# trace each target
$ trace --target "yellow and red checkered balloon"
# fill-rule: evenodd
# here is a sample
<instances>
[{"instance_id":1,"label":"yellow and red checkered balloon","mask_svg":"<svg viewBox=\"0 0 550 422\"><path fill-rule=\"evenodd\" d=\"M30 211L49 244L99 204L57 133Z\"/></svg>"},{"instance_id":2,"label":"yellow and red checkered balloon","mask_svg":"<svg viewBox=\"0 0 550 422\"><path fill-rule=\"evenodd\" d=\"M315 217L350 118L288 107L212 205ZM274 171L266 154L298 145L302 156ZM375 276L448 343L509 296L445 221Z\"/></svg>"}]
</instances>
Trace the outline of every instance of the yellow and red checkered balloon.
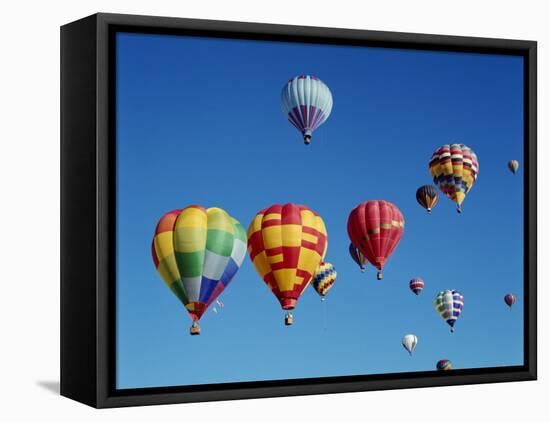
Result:
<instances>
[{"instance_id":1,"label":"yellow and red checkered balloon","mask_svg":"<svg viewBox=\"0 0 550 422\"><path fill-rule=\"evenodd\" d=\"M310 282L326 253L327 247L327 234L324 222L317 213L305 206L289 203L284 205L277 204L258 212L248 228L248 251L251 259L257 271L279 301L283 310L291 310L295 308L297 300Z\"/></svg>"}]
</instances>

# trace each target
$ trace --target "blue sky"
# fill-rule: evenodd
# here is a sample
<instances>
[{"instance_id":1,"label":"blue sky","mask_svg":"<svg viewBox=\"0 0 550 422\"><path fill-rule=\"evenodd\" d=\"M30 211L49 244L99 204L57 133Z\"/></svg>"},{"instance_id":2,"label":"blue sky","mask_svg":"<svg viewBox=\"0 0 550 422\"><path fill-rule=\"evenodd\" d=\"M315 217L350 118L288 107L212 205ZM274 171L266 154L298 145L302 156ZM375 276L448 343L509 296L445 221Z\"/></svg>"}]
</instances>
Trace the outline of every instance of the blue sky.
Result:
<instances>
[{"instance_id":1,"label":"blue sky","mask_svg":"<svg viewBox=\"0 0 550 422\"><path fill-rule=\"evenodd\" d=\"M523 117L522 58L509 56L216 39L162 35L117 34L117 388L130 388L433 370L438 359L450 359L456 369L523 364ZM271 204L290 202L306 204L323 216L330 240L326 260L334 264L339 276L324 304L310 287L298 301L293 327L285 327L279 304L254 269L248 257L221 298L225 306L217 315L210 308L201 320L202 334L192 337L188 334L190 319L185 309L164 285L152 262L150 247L156 223L165 212L192 204L223 207L247 228L257 211ZM384 280L379 282L371 265L363 275L348 255L347 216L354 206L368 199L385 199L398 205L406 220L404 236L384 269ZM463 142L476 152L480 166L479 178L464 202L462 215L457 215L454 202L443 196L430 216L414 200L417 187L431 182L427 164L435 148L449 142ZM330 87L335 102L331 116L315 133L309 148L281 112L280 91L288 79L299 74L315 74ZM465 308L452 334L431 305L438 290L457 289L465 295ZM420 340L412 358L401 346L401 338L411 332ZM407 286L412 277L422 277L427 285L418 298ZM503 295L512 291L519 299L511 312L503 301ZM510 158L520 161L519 175L513 176L505 166Z\"/></svg>"}]
</instances>

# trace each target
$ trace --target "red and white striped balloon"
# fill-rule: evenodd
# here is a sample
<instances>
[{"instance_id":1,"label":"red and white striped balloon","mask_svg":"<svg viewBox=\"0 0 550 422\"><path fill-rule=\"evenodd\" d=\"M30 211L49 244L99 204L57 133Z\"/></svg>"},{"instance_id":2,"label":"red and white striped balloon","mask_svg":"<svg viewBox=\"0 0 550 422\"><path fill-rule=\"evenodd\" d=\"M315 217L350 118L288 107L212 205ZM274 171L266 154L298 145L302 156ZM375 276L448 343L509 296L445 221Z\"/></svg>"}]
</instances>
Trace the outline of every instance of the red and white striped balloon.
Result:
<instances>
[{"instance_id":1,"label":"red and white striped balloon","mask_svg":"<svg viewBox=\"0 0 550 422\"><path fill-rule=\"evenodd\" d=\"M423 280L420 278L416 277L412 279L411 279L409 283L410 290L416 295L419 295L422 291L425 285Z\"/></svg>"}]
</instances>

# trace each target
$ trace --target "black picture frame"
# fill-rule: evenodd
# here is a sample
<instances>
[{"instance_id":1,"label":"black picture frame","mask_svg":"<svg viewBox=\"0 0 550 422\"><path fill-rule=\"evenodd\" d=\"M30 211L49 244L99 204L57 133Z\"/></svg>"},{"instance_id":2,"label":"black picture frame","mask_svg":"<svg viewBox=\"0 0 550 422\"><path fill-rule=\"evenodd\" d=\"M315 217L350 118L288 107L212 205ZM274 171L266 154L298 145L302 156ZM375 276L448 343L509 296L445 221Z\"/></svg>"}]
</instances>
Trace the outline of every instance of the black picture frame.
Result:
<instances>
[{"instance_id":1,"label":"black picture frame","mask_svg":"<svg viewBox=\"0 0 550 422\"><path fill-rule=\"evenodd\" d=\"M531 380L537 377L537 182L536 178L537 94L537 43L527 41L278 25L98 13L61 27L61 395L98 408L140 405L284 396ZM180 34L213 37L333 44L444 51L490 53L521 56L524 60L524 287L524 364L520 366L454 370L449 372L424 372L286 380L120 390L115 389L115 213L115 123L114 37L117 31L162 34Z\"/></svg>"}]
</instances>

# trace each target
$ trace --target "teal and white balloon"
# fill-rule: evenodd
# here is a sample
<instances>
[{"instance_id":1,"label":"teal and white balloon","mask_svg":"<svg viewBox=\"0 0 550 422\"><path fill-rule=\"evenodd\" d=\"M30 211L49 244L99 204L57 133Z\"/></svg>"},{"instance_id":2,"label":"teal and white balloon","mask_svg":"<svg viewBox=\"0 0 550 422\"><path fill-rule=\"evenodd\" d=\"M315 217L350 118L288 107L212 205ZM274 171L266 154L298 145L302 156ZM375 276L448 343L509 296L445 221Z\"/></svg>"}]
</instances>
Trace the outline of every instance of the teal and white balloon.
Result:
<instances>
[{"instance_id":1,"label":"teal and white balloon","mask_svg":"<svg viewBox=\"0 0 550 422\"><path fill-rule=\"evenodd\" d=\"M283 88L281 96L283 112L287 116L289 121L302 133L305 144L310 144L313 131L326 121L330 114L333 106L333 100L331 92L327 85L318 78L310 75L300 75L289 80Z\"/></svg>"}]
</instances>

